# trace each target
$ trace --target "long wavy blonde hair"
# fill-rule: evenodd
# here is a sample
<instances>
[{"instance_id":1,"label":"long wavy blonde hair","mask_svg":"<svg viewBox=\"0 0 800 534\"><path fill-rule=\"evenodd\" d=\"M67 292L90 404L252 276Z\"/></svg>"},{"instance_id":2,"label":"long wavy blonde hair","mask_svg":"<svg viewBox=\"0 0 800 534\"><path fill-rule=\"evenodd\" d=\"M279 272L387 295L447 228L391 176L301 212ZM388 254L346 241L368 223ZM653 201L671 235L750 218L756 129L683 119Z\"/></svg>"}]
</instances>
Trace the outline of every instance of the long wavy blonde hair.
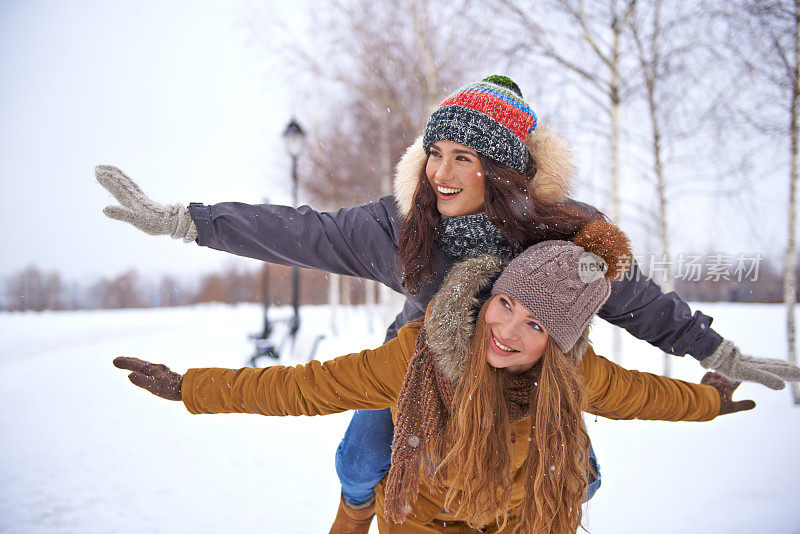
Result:
<instances>
[{"instance_id":1,"label":"long wavy blonde hair","mask_svg":"<svg viewBox=\"0 0 800 534\"><path fill-rule=\"evenodd\" d=\"M589 439L582 420L585 392L575 364L549 339L542 357L529 372L535 374L536 381L530 395L530 443L526 459L521 468L524 473L524 500L514 511L509 509L512 490L511 426L503 391L504 370L494 368L486 362L486 303L479 314L470 349L471 357L457 385L447 430L443 443L433 444L432 451L439 451L442 459L431 481L432 488L445 491L445 508L462 517L473 528L479 528L493 521L502 529L512 525L514 534L531 533L574 533L581 524L582 514L581 502L587 488L587 476Z\"/></svg>"}]
</instances>

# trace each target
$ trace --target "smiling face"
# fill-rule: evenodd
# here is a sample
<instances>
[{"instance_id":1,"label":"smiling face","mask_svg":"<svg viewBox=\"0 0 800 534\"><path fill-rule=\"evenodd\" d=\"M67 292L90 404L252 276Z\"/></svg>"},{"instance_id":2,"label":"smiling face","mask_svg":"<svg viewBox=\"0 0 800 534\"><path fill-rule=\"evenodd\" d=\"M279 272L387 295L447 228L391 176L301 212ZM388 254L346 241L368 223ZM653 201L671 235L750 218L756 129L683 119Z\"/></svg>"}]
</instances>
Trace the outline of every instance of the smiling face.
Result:
<instances>
[{"instance_id":1,"label":"smiling face","mask_svg":"<svg viewBox=\"0 0 800 534\"><path fill-rule=\"evenodd\" d=\"M484 318L486 325L486 341L487 346L486 355L487 363L496 368L504 368L512 374L522 373L534 365L542 356L549 337L548 333L538 320L534 318L526 307L507 295L500 294L493 297L487 304Z\"/></svg>"},{"instance_id":2,"label":"smiling face","mask_svg":"<svg viewBox=\"0 0 800 534\"><path fill-rule=\"evenodd\" d=\"M430 152L426 165L426 175L437 197L437 208L441 215L449 217L463 215L476 214L483 211L484 199L484 176L483 169L476 151L462 144L450 141L440 140L430 145Z\"/></svg>"}]
</instances>

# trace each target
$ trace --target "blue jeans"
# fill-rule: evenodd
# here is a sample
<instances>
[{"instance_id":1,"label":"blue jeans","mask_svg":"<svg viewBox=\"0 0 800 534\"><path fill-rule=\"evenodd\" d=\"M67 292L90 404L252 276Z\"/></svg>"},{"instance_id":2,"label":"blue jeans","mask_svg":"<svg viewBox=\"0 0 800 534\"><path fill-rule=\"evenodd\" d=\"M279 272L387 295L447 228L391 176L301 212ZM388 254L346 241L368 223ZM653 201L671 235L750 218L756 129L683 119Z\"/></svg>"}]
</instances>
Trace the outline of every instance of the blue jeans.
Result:
<instances>
[{"instance_id":1,"label":"blue jeans","mask_svg":"<svg viewBox=\"0 0 800 534\"><path fill-rule=\"evenodd\" d=\"M355 505L366 503L374 497L374 488L388 472L391 460L391 447L394 428L390 408L378 411L355 411L344 437L337 449L335 460L336 470L341 482L343 497L349 503ZM594 451L590 444L590 465L597 473L596 477L590 468L588 475L589 484L585 501L590 500L601 484L599 469Z\"/></svg>"},{"instance_id":2,"label":"blue jeans","mask_svg":"<svg viewBox=\"0 0 800 534\"><path fill-rule=\"evenodd\" d=\"M342 495L348 503L355 505L366 503L374 497L374 488L388 472L391 461L391 447L394 428L390 408L377 411L355 411L343 438L337 449L335 460L336 470L342 485Z\"/></svg>"},{"instance_id":3,"label":"blue jeans","mask_svg":"<svg viewBox=\"0 0 800 534\"><path fill-rule=\"evenodd\" d=\"M593 447L590 441L589 456L589 469L587 472L588 485L587 494L583 501L586 502L592 498L601 484L601 478L599 466Z\"/></svg>"}]
</instances>

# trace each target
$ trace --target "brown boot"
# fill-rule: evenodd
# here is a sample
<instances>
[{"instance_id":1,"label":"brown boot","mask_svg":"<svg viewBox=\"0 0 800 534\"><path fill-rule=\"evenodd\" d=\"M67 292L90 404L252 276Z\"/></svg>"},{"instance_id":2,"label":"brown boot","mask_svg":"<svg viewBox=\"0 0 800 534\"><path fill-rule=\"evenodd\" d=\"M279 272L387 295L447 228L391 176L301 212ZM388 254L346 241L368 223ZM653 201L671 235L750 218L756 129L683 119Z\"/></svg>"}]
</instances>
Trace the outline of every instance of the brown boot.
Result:
<instances>
[{"instance_id":1,"label":"brown boot","mask_svg":"<svg viewBox=\"0 0 800 534\"><path fill-rule=\"evenodd\" d=\"M375 503L374 498L369 504L362 508L354 509L346 502L342 495L336 517L329 534L367 534L369 530L372 520L375 514Z\"/></svg>"}]
</instances>

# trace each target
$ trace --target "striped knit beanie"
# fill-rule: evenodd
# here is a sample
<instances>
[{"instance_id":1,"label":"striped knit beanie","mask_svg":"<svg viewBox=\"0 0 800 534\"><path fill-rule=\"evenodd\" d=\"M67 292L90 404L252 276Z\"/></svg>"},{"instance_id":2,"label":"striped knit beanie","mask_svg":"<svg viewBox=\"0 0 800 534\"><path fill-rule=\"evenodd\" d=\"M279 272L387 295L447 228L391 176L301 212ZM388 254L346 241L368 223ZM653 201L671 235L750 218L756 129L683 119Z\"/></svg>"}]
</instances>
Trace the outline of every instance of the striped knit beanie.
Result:
<instances>
[{"instance_id":1,"label":"striped knit beanie","mask_svg":"<svg viewBox=\"0 0 800 534\"><path fill-rule=\"evenodd\" d=\"M524 100L518 85L506 76L491 75L478 82L463 87L445 99L429 118L423 136L423 145L427 155L432 144L440 140L454 141L474 149L479 153L520 172L524 172L529 158L529 153L524 143L529 133L536 128L537 117Z\"/></svg>"}]
</instances>

